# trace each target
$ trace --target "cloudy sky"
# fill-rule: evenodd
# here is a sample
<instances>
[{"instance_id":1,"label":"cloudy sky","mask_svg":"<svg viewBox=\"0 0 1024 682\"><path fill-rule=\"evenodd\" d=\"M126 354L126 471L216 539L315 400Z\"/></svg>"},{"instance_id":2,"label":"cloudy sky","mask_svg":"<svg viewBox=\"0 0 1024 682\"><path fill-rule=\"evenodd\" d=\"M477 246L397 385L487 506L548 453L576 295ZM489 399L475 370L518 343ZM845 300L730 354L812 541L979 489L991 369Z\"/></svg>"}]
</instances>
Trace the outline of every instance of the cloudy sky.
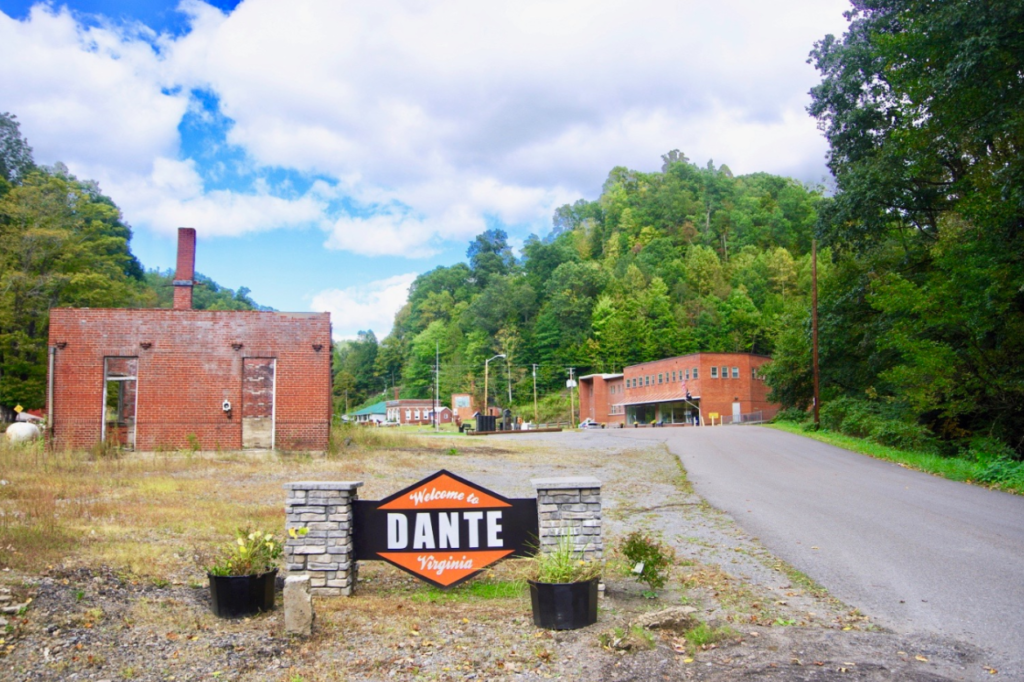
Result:
<instances>
[{"instance_id":1,"label":"cloudy sky","mask_svg":"<svg viewBox=\"0 0 1024 682\"><path fill-rule=\"evenodd\" d=\"M816 184L825 180L825 144L805 110L816 73L805 61L815 39L845 31L847 0L703 0L517 0L511 3L474 0L233 0L168 2L137 0L73 0L67 4L0 0L0 110L16 114L40 164L62 161L79 177L97 180L135 230L133 249L146 267L172 268L177 226L195 226L200 237L196 269L228 287L249 286L256 301L283 310L330 310L338 339L370 327L383 339L416 274L463 259L469 239L491 226L503 227L517 245L532 233L546 235L555 207L581 198L594 199L612 166L656 171L665 152L679 148L695 162L725 163L737 174L766 170Z\"/></svg>"}]
</instances>

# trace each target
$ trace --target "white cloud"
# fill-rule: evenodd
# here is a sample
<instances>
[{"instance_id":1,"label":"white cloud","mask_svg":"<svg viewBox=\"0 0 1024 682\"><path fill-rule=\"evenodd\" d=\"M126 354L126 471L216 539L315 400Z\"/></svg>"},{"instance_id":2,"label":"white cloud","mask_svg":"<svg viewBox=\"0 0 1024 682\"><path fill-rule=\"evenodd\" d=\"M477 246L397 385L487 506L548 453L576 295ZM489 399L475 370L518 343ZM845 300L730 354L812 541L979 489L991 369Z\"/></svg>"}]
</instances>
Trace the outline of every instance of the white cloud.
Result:
<instances>
[{"instance_id":1,"label":"white cloud","mask_svg":"<svg viewBox=\"0 0 1024 682\"><path fill-rule=\"evenodd\" d=\"M65 9L55 13L36 5L25 22L16 22L0 12L0 61L6 65L0 72L0 99L3 109L17 115L38 159L48 163L65 161L74 172L83 167L110 169L111 174L125 176L147 172L156 156L176 156L179 142L177 126L188 107L188 99L166 75L165 63L136 31L82 26Z\"/></svg>"},{"instance_id":2,"label":"white cloud","mask_svg":"<svg viewBox=\"0 0 1024 682\"><path fill-rule=\"evenodd\" d=\"M379 340L390 334L395 314L406 302L409 288L416 277L416 273L409 273L342 289L330 289L322 291L312 297L311 311L330 312L334 339L354 339L358 332L372 329Z\"/></svg>"},{"instance_id":3,"label":"white cloud","mask_svg":"<svg viewBox=\"0 0 1024 682\"><path fill-rule=\"evenodd\" d=\"M232 236L284 227L298 227L319 221L327 204L317 195L316 187L305 195L294 199L274 196L264 191L242 193L223 190L206 191L193 161L180 161L163 158L156 158L150 175L134 177L123 182L98 175L105 190L118 197L123 211L156 232L171 234L180 226L195 226L204 237Z\"/></svg>"},{"instance_id":4,"label":"white cloud","mask_svg":"<svg viewBox=\"0 0 1024 682\"><path fill-rule=\"evenodd\" d=\"M680 2L676 0L524 0L514 3L484 3L473 0L348 2L245 0L229 16L197 0L182 2L192 30L182 37L148 35L137 27L84 27L68 12L35 8L24 23L0 14L0 61L12 66L0 72L3 109L17 113L40 161L64 160L77 174L98 179L137 228L165 231L184 223L225 235L313 224L325 229L325 247L366 255L423 256L482 231L490 218L545 233L555 206L596 193L608 171L618 165L654 171L663 153L676 147L700 164L711 158L738 173L766 170L818 181L824 171L824 144L804 108L817 75L805 61L814 40L845 29L846 0ZM233 121L225 141L241 151L256 180L251 186L209 189L208 159L181 157L178 127L196 87L216 94L222 113ZM269 168L328 178L333 184L298 195L265 180Z\"/></svg>"}]
</instances>

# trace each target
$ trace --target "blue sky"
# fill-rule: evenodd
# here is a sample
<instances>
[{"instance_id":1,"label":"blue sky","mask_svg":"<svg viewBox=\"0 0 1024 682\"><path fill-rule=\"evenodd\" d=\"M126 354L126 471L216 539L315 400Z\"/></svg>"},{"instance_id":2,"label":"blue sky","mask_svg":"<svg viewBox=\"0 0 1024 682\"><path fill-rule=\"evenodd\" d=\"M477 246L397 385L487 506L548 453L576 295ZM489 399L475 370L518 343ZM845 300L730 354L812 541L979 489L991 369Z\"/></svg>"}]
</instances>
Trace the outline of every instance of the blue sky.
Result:
<instances>
[{"instance_id":1,"label":"blue sky","mask_svg":"<svg viewBox=\"0 0 1024 682\"><path fill-rule=\"evenodd\" d=\"M487 227L504 227L514 244L548 232L555 207L580 198L594 199L614 165L656 171L662 154L677 147L699 164L711 158L738 173L769 171L816 183L825 180L825 144L805 110L816 73L805 61L815 39L845 30L846 0L721 0L715 3L675 0L519 0L515 3L482 3L475 0L379 0L371 3L334 0L273 0L152 2L88 0L39 4L0 0L0 109L17 115L39 163L63 162L80 178L96 179L135 230L133 249L146 267L172 267L177 226L191 226L198 231L197 269L227 287L248 286L255 300L282 310L329 310L338 339L371 327L382 339L415 274L463 259L468 242Z\"/></svg>"}]
</instances>

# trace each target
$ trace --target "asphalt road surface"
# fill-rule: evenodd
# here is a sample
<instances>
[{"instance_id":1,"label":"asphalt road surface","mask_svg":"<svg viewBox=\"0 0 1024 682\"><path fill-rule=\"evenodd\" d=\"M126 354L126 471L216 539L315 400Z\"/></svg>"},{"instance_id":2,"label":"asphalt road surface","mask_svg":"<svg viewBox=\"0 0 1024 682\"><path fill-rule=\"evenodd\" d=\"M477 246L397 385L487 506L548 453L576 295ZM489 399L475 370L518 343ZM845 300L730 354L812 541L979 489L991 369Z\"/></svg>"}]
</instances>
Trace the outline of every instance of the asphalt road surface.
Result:
<instances>
[{"instance_id":1,"label":"asphalt road surface","mask_svg":"<svg viewBox=\"0 0 1024 682\"><path fill-rule=\"evenodd\" d=\"M904 633L937 633L989 649L1003 661L1005 673L1024 675L1024 497L953 482L767 427L723 427L608 430L583 434L584 439L622 438L663 441L681 459L698 494L731 516L775 554L826 587L830 593L865 613L876 623Z\"/></svg>"}]
</instances>

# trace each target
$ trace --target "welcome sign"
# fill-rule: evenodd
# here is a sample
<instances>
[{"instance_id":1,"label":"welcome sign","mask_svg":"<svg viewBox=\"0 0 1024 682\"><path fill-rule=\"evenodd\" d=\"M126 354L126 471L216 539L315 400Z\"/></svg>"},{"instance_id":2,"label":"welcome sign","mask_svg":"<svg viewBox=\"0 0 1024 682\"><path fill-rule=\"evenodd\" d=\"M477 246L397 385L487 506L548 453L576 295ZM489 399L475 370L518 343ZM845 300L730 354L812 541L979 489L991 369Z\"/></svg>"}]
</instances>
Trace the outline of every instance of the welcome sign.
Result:
<instances>
[{"instance_id":1,"label":"welcome sign","mask_svg":"<svg viewBox=\"0 0 1024 682\"><path fill-rule=\"evenodd\" d=\"M531 555L538 535L536 499L509 499L443 470L380 501L356 500L353 506L355 560L384 560L438 587L447 588L469 579L488 566L506 557Z\"/></svg>"}]
</instances>

